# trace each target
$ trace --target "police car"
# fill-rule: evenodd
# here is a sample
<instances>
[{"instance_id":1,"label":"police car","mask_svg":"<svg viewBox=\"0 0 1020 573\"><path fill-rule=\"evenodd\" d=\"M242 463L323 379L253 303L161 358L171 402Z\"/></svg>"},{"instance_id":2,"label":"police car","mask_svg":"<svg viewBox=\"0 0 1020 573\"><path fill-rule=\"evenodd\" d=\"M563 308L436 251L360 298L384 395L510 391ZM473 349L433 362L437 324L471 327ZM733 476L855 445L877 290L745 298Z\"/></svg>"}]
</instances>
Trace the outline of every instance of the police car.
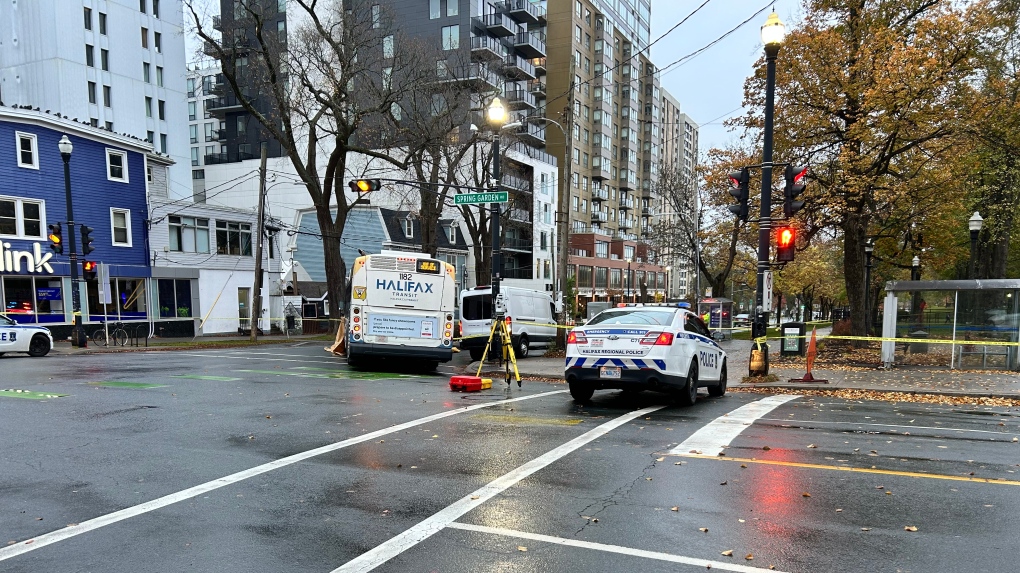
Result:
<instances>
[{"instance_id":1,"label":"police car","mask_svg":"<svg viewBox=\"0 0 1020 573\"><path fill-rule=\"evenodd\" d=\"M30 325L22 325L4 315L0 314L0 355L11 352L25 352L34 357L42 357L49 353L53 345L52 335L47 328Z\"/></svg>"},{"instance_id":2,"label":"police car","mask_svg":"<svg viewBox=\"0 0 1020 573\"><path fill-rule=\"evenodd\" d=\"M582 326L571 329L567 338L565 377L574 400L580 402L588 401L596 389L653 390L675 394L682 405L690 405L696 402L698 387L707 387L710 396L724 396L727 386L726 354L715 341L702 319L688 309L686 303L672 304L624 304L602 311Z\"/></svg>"}]
</instances>

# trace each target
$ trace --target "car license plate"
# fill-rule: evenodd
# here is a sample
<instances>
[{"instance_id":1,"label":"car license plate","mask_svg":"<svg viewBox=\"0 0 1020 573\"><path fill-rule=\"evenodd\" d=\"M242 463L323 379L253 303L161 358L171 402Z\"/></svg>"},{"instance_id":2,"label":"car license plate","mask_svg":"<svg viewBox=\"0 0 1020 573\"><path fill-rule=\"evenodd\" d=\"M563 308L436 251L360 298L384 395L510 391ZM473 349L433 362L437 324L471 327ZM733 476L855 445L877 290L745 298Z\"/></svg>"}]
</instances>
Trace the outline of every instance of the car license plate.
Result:
<instances>
[{"instance_id":1,"label":"car license plate","mask_svg":"<svg viewBox=\"0 0 1020 573\"><path fill-rule=\"evenodd\" d=\"M615 379L621 379L621 367L610 367L604 366L600 368L600 378Z\"/></svg>"}]
</instances>

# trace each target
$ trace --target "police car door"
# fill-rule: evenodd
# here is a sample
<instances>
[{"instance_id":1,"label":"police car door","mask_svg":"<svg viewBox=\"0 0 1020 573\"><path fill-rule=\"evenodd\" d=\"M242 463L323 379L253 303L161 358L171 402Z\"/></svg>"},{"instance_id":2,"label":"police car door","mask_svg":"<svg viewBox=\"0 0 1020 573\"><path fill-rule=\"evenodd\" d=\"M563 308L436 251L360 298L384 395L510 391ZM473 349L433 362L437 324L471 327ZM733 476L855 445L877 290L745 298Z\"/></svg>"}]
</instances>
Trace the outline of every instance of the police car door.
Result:
<instances>
[{"instance_id":1,"label":"police car door","mask_svg":"<svg viewBox=\"0 0 1020 573\"><path fill-rule=\"evenodd\" d=\"M690 313L686 315L685 330L695 341L698 354L699 374L700 380L718 380L721 365L721 353L718 346L712 338L709 330L700 317Z\"/></svg>"},{"instance_id":2,"label":"police car door","mask_svg":"<svg viewBox=\"0 0 1020 573\"><path fill-rule=\"evenodd\" d=\"M7 317L0 315L0 353L14 351L14 347L17 342L17 334L18 332L15 328L15 322Z\"/></svg>"}]
</instances>

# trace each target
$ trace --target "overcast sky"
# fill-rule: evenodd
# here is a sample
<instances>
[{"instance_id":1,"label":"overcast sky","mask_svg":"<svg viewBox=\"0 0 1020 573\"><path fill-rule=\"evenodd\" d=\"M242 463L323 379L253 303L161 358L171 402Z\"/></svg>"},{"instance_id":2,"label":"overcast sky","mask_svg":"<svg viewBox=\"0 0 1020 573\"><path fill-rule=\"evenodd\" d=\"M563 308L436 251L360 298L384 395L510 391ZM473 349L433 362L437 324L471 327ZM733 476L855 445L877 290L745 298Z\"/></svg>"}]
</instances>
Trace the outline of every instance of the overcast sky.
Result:
<instances>
[{"instance_id":1,"label":"overcast sky","mask_svg":"<svg viewBox=\"0 0 1020 573\"><path fill-rule=\"evenodd\" d=\"M713 147L720 147L736 137L722 125L724 119L741 113L744 80L752 74L754 62L762 55L760 28L771 11L767 8L761 14L707 50L664 73L660 84L680 102L682 110L699 124L699 152L703 153ZM764 0L710 0L698 12L651 48L651 58L654 64L661 68L708 45L764 7L771 5ZM653 41L697 9L706 0L652 0L652 20L651 37ZM800 6L798 0L774 0L775 11L790 30L789 22L799 20ZM783 61L780 51L779 64Z\"/></svg>"}]
</instances>

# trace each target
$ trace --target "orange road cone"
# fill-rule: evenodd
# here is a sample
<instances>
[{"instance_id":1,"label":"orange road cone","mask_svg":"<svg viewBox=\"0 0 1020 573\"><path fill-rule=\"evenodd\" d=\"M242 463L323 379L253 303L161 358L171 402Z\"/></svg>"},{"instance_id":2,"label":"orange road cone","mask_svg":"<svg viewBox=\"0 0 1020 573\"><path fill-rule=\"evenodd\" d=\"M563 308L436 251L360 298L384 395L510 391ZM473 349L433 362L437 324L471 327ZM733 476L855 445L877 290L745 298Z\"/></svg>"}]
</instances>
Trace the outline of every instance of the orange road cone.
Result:
<instances>
[{"instance_id":1,"label":"orange road cone","mask_svg":"<svg viewBox=\"0 0 1020 573\"><path fill-rule=\"evenodd\" d=\"M824 379L817 379L813 377L812 372L813 365L817 354L816 333L816 329L813 328L807 351L807 371L803 378L799 379L790 379L790 382L795 382L828 383L828 380Z\"/></svg>"}]
</instances>

